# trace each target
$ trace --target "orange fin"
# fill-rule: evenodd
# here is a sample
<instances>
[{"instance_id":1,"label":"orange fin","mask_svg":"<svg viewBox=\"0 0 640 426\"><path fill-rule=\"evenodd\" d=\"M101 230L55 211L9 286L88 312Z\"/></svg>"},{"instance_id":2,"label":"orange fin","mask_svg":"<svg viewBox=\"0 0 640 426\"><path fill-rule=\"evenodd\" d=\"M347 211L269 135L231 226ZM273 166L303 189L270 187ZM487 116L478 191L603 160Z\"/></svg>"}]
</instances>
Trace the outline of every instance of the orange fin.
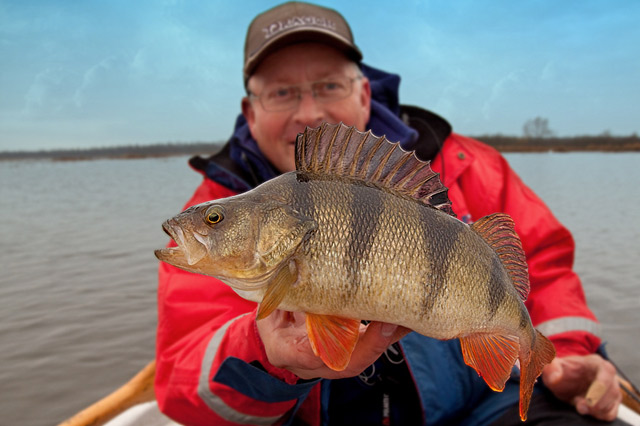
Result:
<instances>
[{"instance_id":1,"label":"orange fin","mask_svg":"<svg viewBox=\"0 0 640 426\"><path fill-rule=\"evenodd\" d=\"M314 353L321 358L326 365L333 370L340 371L344 370L348 365L359 336L360 321L336 316L306 313L306 324L308 336Z\"/></svg>"},{"instance_id":2,"label":"orange fin","mask_svg":"<svg viewBox=\"0 0 640 426\"><path fill-rule=\"evenodd\" d=\"M291 287L297 280L297 270L294 262L292 261L279 270L273 280L268 285L267 289L259 306L256 319L260 320L270 315L280 304Z\"/></svg>"},{"instance_id":3,"label":"orange fin","mask_svg":"<svg viewBox=\"0 0 640 426\"><path fill-rule=\"evenodd\" d=\"M535 337L529 359L521 362L520 397L519 409L521 420L525 421L527 417L527 413L534 385L538 376L541 374L543 368L555 358L555 349L551 341L535 329Z\"/></svg>"},{"instance_id":4,"label":"orange fin","mask_svg":"<svg viewBox=\"0 0 640 426\"><path fill-rule=\"evenodd\" d=\"M474 368L478 374L482 377L490 388L495 391L502 391L518 356L519 350L519 342L517 337L503 335L481 334L474 334L460 338L464 360L467 365Z\"/></svg>"},{"instance_id":5,"label":"orange fin","mask_svg":"<svg viewBox=\"0 0 640 426\"><path fill-rule=\"evenodd\" d=\"M335 175L365 181L401 193L454 216L448 196L448 191L439 178L439 174L432 170L429 162L418 159L413 151L407 152L396 142L391 142L383 136L377 137L369 131L364 133L342 123L338 124L323 123L320 127L314 128L307 127L303 133L297 136L295 157L296 171Z\"/></svg>"},{"instance_id":6,"label":"orange fin","mask_svg":"<svg viewBox=\"0 0 640 426\"><path fill-rule=\"evenodd\" d=\"M483 238L493 249L499 257L503 265L511 278L513 284L523 301L527 299L530 288L528 270L525 254L520 240L515 230L515 226L513 221L509 215L502 213L496 213L484 217L472 224L471 228Z\"/></svg>"}]
</instances>

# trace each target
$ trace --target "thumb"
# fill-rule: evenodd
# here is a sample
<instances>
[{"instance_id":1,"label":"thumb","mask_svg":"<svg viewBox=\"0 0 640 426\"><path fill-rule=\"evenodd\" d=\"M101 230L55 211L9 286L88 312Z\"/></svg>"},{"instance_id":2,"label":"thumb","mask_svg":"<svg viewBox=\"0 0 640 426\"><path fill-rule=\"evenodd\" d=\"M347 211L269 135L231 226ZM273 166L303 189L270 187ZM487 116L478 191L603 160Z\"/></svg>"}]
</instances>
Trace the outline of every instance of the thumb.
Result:
<instances>
[{"instance_id":1,"label":"thumb","mask_svg":"<svg viewBox=\"0 0 640 426\"><path fill-rule=\"evenodd\" d=\"M542 378L544 382L547 386L551 385L552 386L558 383L562 380L563 373L563 369L562 360L559 358L555 358L552 362L545 366L542 372Z\"/></svg>"}]
</instances>

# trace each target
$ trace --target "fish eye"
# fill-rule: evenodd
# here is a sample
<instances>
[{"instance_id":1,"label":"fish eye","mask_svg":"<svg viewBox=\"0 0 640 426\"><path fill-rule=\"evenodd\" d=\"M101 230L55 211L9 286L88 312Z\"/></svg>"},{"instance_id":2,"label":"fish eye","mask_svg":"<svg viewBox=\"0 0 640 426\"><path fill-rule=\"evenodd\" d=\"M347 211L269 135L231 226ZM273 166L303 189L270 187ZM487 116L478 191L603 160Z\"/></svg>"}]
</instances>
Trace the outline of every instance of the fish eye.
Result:
<instances>
[{"instance_id":1,"label":"fish eye","mask_svg":"<svg viewBox=\"0 0 640 426\"><path fill-rule=\"evenodd\" d=\"M218 223L222 221L224 217L221 208L217 206L210 208L206 213L205 216L205 221L209 224L213 225Z\"/></svg>"}]
</instances>

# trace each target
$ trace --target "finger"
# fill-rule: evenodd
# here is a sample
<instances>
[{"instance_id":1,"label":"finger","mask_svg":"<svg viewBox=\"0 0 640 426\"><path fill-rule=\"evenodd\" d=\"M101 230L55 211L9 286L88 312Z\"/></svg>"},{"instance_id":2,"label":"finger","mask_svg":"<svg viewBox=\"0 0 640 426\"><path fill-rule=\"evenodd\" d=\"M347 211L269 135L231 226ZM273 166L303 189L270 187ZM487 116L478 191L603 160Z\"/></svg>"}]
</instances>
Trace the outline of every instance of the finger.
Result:
<instances>
[{"instance_id":1,"label":"finger","mask_svg":"<svg viewBox=\"0 0 640 426\"><path fill-rule=\"evenodd\" d=\"M611 402L603 405L605 397L601 398L600 402L595 406L589 406L585 398L581 397L578 397L574 400L577 412L583 415L590 415L600 420L608 421L612 421L616 419L620 403L620 400L614 400Z\"/></svg>"},{"instance_id":2,"label":"finger","mask_svg":"<svg viewBox=\"0 0 640 426\"><path fill-rule=\"evenodd\" d=\"M362 345L361 350L369 356L366 358L375 357L374 361L385 351L392 342L398 328L398 326L393 324L385 323L374 321L369 324L365 333L361 341Z\"/></svg>"},{"instance_id":3,"label":"finger","mask_svg":"<svg viewBox=\"0 0 640 426\"><path fill-rule=\"evenodd\" d=\"M395 331L392 337L392 343L394 343L398 341L404 337L412 331L411 329L405 327L399 326Z\"/></svg>"},{"instance_id":4,"label":"finger","mask_svg":"<svg viewBox=\"0 0 640 426\"><path fill-rule=\"evenodd\" d=\"M600 358L595 377L586 393L585 397L580 399L576 404L577 410L582 413L585 411L598 419L610 421L616 418L618 409L622 399L622 396L616 374L616 368L609 362Z\"/></svg>"},{"instance_id":5,"label":"finger","mask_svg":"<svg viewBox=\"0 0 640 426\"><path fill-rule=\"evenodd\" d=\"M602 360L597 370L595 378L588 390L586 396L587 403L591 406L597 406L601 400L604 400L605 405L613 400L617 399L620 393L619 385L616 368L608 361Z\"/></svg>"},{"instance_id":6,"label":"finger","mask_svg":"<svg viewBox=\"0 0 640 426\"><path fill-rule=\"evenodd\" d=\"M589 411L595 417L604 420L611 420L615 418L620 404L622 400L622 395L618 384L614 382L607 388L598 401L591 404ZM586 402L588 406L591 402L586 398Z\"/></svg>"},{"instance_id":7,"label":"finger","mask_svg":"<svg viewBox=\"0 0 640 426\"><path fill-rule=\"evenodd\" d=\"M617 419L620 404L616 404L615 406L611 408L611 410L601 417L598 417L604 420L610 422L611 422Z\"/></svg>"},{"instance_id":8,"label":"finger","mask_svg":"<svg viewBox=\"0 0 640 426\"><path fill-rule=\"evenodd\" d=\"M618 399L614 399L608 403L604 398L601 400L602 406L600 406L600 403L592 408L593 416L599 419L607 421L613 421L617 416L618 411L621 401L621 397Z\"/></svg>"}]
</instances>

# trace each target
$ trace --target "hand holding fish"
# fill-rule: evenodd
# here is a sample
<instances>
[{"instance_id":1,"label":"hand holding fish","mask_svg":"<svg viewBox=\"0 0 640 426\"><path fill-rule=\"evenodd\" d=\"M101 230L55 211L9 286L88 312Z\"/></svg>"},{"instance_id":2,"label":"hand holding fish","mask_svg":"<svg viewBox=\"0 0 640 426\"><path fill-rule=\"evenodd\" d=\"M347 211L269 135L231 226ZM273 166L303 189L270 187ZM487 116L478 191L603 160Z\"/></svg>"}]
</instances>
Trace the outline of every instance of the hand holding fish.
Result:
<instances>
[{"instance_id":1,"label":"hand holding fish","mask_svg":"<svg viewBox=\"0 0 640 426\"><path fill-rule=\"evenodd\" d=\"M596 354L582 356L569 356L555 359L543 369L542 378L545 384L558 398L575 406L577 411L581 414L588 414L601 420L610 421L615 420L622 397L619 384L616 375L616 369L612 364Z\"/></svg>"},{"instance_id":2,"label":"hand holding fish","mask_svg":"<svg viewBox=\"0 0 640 426\"><path fill-rule=\"evenodd\" d=\"M263 342L269 360L274 366L287 369L302 379L323 378L334 379L355 376L359 374L370 365L392 344L410 332L407 328L386 323L374 322L360 327L360 336L349 363L346 369L342 371L337 371L327 367L321 359L315 355L308 338L304 313L294 313L276 309L272 314L264 319L257 321L257 328Z\"/></svg>"}]
</instances>

